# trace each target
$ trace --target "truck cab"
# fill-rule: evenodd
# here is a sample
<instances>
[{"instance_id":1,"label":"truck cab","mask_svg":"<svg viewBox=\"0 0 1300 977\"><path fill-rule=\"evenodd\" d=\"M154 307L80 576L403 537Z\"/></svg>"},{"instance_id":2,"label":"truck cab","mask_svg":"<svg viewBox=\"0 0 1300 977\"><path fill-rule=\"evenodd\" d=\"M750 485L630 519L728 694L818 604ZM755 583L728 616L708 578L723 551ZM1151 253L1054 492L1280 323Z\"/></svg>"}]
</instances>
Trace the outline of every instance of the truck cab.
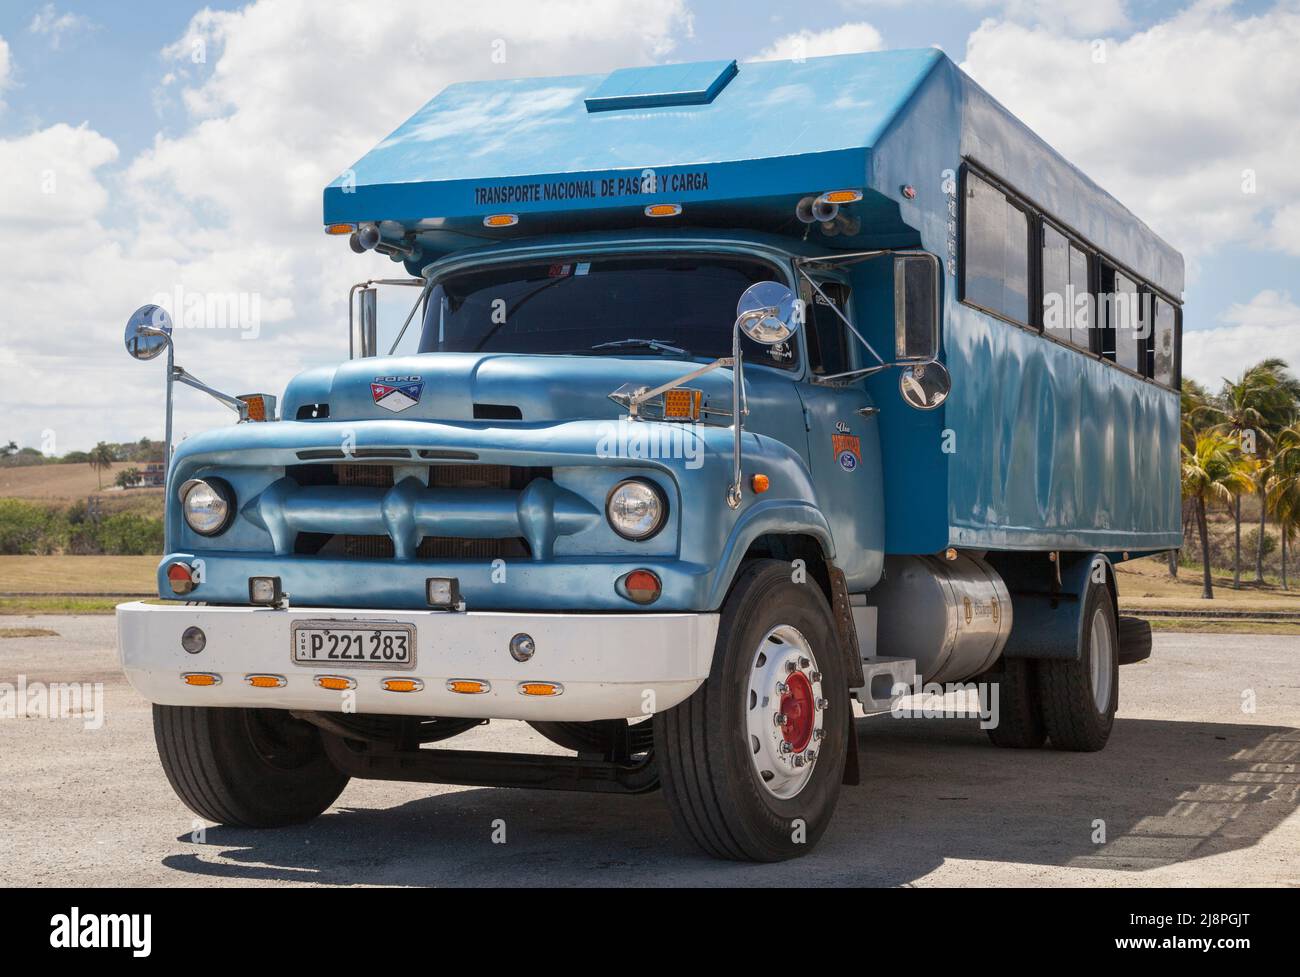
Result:
<instances>
[{"instance_id":1,"label":"truck cab","mask_svg":"<svg viewBox=\"0 0 1300 977\"><path fill-rule=\"evenodd\" d=\"M127 324L127 349L142 360L167 353L169 450L172 385L196 386L233 408L240 423L187 438L169 457L165 554L158 571L160 601L118 608L120 658L132 686L154 703L161 762L182 801L211 821L268 827L317 817L353 777L635 793L662 790L678 826L711 855L769 861L807 852L827 827L842 783L857 783L855 710L878 713L924 683L978 682L1001 713L989 735L1000 746L1101 749L1113 724L1121 643L1112 561L1177 545L1179 524L1168 482L1177 461L1177 395L1161 355L1175 365L1181 260L1140 224L1107 224L1112 201L1090 183L1082 200L1052 182L1076 172L1020 127L937 51L914 51L738 66L734 61L626 70L605 76L452 86L325 190L325 230L359 253L387 254L403 274L359 281L347 292L348 359L298 374L279 396L221 394L176 365L167 311L146 306ZM1069 229L1089 268L1123 267L1152 299L1140 341L1111 326L1082 348L1051 336L1037 309L1049 299L1035 236L1056 225ZM1025 261L1023 283L1010 263L995 297L978 263L990 247L984 215L966 216L967 187L1002 187L965 148L972 132L1034 158L1001 201L1026 217L1024 248L1001 242ZM487 720L522 720L573 755L490 754L433 747ZM1078 476L1096 440L1139 430L1155 450L1100 465L1131 483L1099 490ZM412 301L401 325L377 322L381 288ZM1025 323L997 304L1018 288L1026 291ZM1115 359L1142 343L1137 371Z\"/></svg>"}]
</instances>

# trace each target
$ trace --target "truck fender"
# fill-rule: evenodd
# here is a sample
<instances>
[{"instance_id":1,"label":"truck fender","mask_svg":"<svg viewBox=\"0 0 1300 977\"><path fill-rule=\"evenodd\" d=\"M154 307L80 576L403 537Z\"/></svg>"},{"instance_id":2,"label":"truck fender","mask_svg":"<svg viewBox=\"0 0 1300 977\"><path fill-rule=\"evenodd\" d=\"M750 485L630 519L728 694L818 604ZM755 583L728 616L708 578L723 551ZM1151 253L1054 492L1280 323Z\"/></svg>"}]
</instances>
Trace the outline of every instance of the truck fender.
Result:
<instances>
[{"instance_id":1,"label":"truck fender","mask_svg":"<svg viewBox=\"0 0 1300 977\"><path fill-rule=\"evenodd\" d=\"M813 503L797 500L781 499L760 502L747 509L734 526L722 553L708 597L707 608L711 610L719 609L731 587L745 554L758 538L765 535L808 535L817 540L827 561L834 560L834 545L827 519Z\"/></svg>"},{"instance_id":2,"label":"truck fender","mask_svg":"<svg viewBox=\"0 0 1300 977\"><path fill-rule=\"evenodd\" d=\"M1005 658L1076 660L1080 658L1081 615L1083 602L1094 568L1105 576L1113 601L1117 600L1114 573L1109 557L1100 552L1059 552L1054 563L1050 553L988 553L985 558L1002 576L1010 593L1014 622L1002 654Z\"/></svg>"}]
</instances>

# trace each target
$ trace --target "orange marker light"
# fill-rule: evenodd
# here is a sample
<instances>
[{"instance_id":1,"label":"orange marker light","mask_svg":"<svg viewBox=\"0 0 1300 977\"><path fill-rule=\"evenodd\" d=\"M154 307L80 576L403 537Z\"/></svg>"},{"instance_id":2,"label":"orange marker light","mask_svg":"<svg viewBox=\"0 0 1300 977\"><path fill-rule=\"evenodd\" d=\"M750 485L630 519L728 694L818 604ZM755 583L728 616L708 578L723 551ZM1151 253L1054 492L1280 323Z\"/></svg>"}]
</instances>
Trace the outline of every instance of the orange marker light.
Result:
<instances>
[{"instance_id":1,"label":"orange marker light","mask_svg":"<svg viewBox=\"0 0 1300 977\"><path fill-rule=\"evenodd\" d=\"M315 683L321 688L333 691L343 691L355 688L356 684L355 680L344 676L316 676Z\"/></svg>"},{"instance_id":2,"label":"orange marker light","mask_svg":"<svg viewBox=\"0 0 1300 977\"><path fill-rule=\"evenodd\" d=\"M754 492L760 494L766 492L770 486L770 480L768 476L764 474L755 474L751 480L751 487Z\"/></svg>"},{"instance_id":3,"label":"orange marker light","mask_svg":"<svg viewBox=\"0 0 1300 977\"><path fill-rule=\"evenodd\" d=\"M446 686L449 691L462 694L482 694L490 691L490 684L483 681L467 679L455 679L447 681Z\"/></svg>"},{"instance_id":4,"label":"orange marker light","mask_svg":"<svg viewBox=\"0 0 1300 977\"><path fill-rule=\"evenodd\" d=\"M356 230L356 225L348 223L336 223L325 226L326 233L330 235L343 235L350 234Z\"/></svg>"},{"instance_id":5,"label":"orange marker light","mask_svg":"<svg viewBox=\"0 0 1300 977\"><path fill-rule=\"evenodd\" d=\"M485 217L483 222L485 227L508 227L517 225L519 220L517 215L511 214L498 214Z\"/></svg>"},{"instance_id":6,"label":"orange marker light","mask_svg":"<svg viewBox=\"0 0 1300 977\"><path fill-rule=\"evenodd\" d=\"M682 206L679 204L662 203L649 205L645 207L644 212L647 217L658 218L676 216L682 212Z\"/></svg>"},{"instance_id":7,"label":"orange marker light","mask_svg":"<svg viewBox=\"0 0 1300 977\"><path fill-rule=\"evenodd\" d=\"M521 682L517 687L520 694L530 696L557 696L562 694L563 688L561 684L546 682Z\"/></svg>"},{"instance_id":8,"label":"orange marker light","mask_svg":"<svg viewBox=\"0 0 1300 977\"><path fill-rule=\"evenodd\" d=\"M245 676L245 681L251 686L257 688L277 688L282 687L287 684L287 680L282 676L270 674L253 674Z\"/></svg>"},{"instance_id":9,"label":"orange marker light","mask_svg":"<svg viewBox=\"0 0 1300 977\"><path fill-rule=\"evenodd\" d=\"M198 687L206 687L218 685L221 681L221 677L213 673L184 673L181 677L185 684Z\"/></svg>"},{"instance_id":10,"label":"orange marker light","mask_svg":"<svg viewBox=\"0 0 1300 977\"><path fill-rule=\"evenodd\" d=\"M702 399L702 390L690 388L675 388L663 393L664 415L665 419L688 420L698 420L700 415Z\"/></svg>"},{"instance_id":11,"label":"orange marker light","mask_svg":"<svg viewBox=\"0 0 1300 977\"><path fill-rule=\"evenodd\" d=\"M399 692L404 693L421 691L425 685L420 679L409 679L391 678L384 680L381 684L383 689L392 692Z\"/></svg>"},{"instance_id":12,"label":"orange marker light","mask_svg":"<svg viewBox=\"0 0 1300 977\"><path fill-rule=\"evenodd\" d=\"M861 200L863 196L862 190L836 190L823 193L820 198L824 202L836 204L844 204L856 202Z\"/></svg>"}]
</instances>

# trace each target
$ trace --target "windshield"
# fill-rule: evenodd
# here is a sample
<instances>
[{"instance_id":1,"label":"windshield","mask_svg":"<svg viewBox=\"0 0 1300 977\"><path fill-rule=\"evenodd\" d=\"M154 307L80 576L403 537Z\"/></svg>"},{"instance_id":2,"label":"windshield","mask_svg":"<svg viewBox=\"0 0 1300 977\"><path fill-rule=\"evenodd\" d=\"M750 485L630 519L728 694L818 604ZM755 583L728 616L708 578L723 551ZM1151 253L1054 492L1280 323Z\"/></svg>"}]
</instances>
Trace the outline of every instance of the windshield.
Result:
<instances>
[{"instance_id":1,"label":"windshield","mask_svg":"<svg viewBox=\"0 0 1300 977\"><path fill-rule=\"evenodd\" d=\"M448 276L431 289L418 352L497 352L605 355L689 356L712 358L730 356L737 301L745 289L756 282L780 278L772 265L753 259L712 256L640 256L561 262L547 261L477 269ZM795 367L794 344L767 347L742 338L742 350L747 361L786 368Z\"/></svg>"}]
</instances>

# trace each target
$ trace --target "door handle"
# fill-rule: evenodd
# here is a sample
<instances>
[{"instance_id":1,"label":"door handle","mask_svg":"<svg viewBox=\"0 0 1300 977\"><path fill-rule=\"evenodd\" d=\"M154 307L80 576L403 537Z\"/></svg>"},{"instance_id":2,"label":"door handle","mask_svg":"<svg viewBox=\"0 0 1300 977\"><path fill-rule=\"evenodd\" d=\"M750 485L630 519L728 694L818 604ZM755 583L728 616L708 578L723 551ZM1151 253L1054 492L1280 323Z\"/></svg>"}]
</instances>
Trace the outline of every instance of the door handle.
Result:
<instances>
[{"instance_id":1,"label":"door handle","mask_svg":"<svg viewBox=\"0 0 1300 977\"><path fill-rule=\"evenodd\" d=\"M877 415L879 412L879 408L874 406L866 406L858 409L856 412L859 416L866 417L871 417Z\"/></svg>"}]
</instances>

